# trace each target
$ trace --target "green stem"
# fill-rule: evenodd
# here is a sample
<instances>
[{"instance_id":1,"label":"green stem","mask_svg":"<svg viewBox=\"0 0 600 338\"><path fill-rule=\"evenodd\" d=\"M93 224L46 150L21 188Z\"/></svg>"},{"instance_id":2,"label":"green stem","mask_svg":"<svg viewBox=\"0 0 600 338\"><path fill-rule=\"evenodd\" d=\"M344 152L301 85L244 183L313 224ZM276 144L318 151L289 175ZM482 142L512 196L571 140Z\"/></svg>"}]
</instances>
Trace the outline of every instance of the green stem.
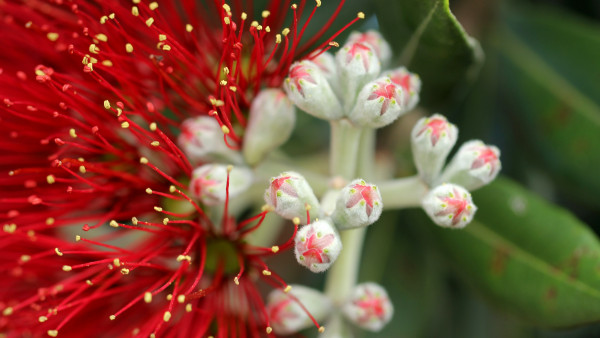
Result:
<instances>
[{"instance_id":1,"label":"green stem","mask_svg":"<svg viewBox=\"0 0 600 338\"><path fill-rule=\"evenodd\" d=\"M375 139L374 130L366 129L361 130L348 124L332 122L331 172L335 176L340 176L347 180L352 180L357 173L362 176L372 172L372 165L374 158L374 151ZM343 244L343 249L327 275L325 287L325 292L335 304L341 305L347 298L352 289L356 285L363 244L366 228L360 228L341 232L341 240Z\"/></svg>"},{"instance_id":2,"label":"green stem","mask_svg":"<svg viewBox=\"0 0 600 338\"><path fill-rule=\"evenodd\" d=\"M384 204L384 208L387 210L413 207L417 207L421 205L421 201L428 191L428 187L419 176L412 176L379 183L377 185L382 196L382 200Z\"/></svg>"}]
</instances>

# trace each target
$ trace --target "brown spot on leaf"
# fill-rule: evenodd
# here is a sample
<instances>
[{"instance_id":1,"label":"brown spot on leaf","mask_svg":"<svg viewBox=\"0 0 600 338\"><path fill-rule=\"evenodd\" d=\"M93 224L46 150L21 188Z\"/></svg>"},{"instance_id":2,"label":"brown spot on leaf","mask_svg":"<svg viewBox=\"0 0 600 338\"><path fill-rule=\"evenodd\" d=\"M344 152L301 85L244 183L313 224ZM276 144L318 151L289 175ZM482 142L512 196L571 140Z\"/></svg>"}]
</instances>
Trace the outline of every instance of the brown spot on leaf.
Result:
<instances>
[{"instance_id":1,"label":"brown spot on leaf","mask_svg":"<svg viewBox=\"0 0 600 338\"><path fill-rule=\"evenodd\" d=\"M557 291L555 287L551 286L547 291L545 296L547 300L555 300L557 295Z\"/></svg>"},{"instance_id":2,"label":"brown spot on leaf","mask_svg":"<svg viewBox=\"0 0 600 338\"><path fill-rule=\"evenodd\" d=\"M491 265L492 273L499 276L503 274L505 270L506 266L506 263L509 257L509 250L503 247L498 247L494 252L492 258Z\"/></svg>"}]
</instances>

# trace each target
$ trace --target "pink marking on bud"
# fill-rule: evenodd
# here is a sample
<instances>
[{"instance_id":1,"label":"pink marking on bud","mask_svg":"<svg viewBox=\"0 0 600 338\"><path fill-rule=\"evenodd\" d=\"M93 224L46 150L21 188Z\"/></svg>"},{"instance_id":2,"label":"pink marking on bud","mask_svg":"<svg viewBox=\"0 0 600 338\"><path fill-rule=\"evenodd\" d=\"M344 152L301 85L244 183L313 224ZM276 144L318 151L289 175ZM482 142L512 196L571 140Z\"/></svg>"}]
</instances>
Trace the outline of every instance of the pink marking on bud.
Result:
<instances>
[{"instance_id":1,"label":"pink marking on bud","mask_svg":"<svg viewBox=\"0 0 600 338\"><path fill-rule=\"evenodd\" d=\"M432 131L431 132L431 142L434 147L440 138L441 134L448 131L448 123L445 119L441 118L431 118L431 120L418 132L417 136L419 136L428 130Z\"/></svg>"},{"instance_id":2,"label":"pink marking on bud","mask_svg":"<svg viewBox=\"0 0 600 338\"><path fill-rule=\"evenodd\" d=\"M319 235L314 229L310 229L306 236L304 241L298 242L297 247L298 252L304 257L306 265L309 266L316 263L326 263L330 262L330 258L328 256L324 251L334 240L335 236L334 234L328 234L324 236L319 237Z\"/></svg>"},{"instance_id":3,"label":"pink marking on bud","mask_svg":"<svg viewBox=\"0 0 600 338\"><path fill-rule=\"evenodd\" d=\"M456 225L460 220L462 214L470 215L471 212L468 207L470 203L468 198L461 198L461 194L455 189L453 188L454 196L450 196L439 199L447 205L444 209L435 214L435 216L443 216L452 215L452 225Z\"/></svg>"},{"instance_id":4,"label":"pink marking on bud","mask_svg":"<svg viewBox=\"0 0 600 338\"><path fill-rule=\"evenodd\" d=\"M359 202L364 200L367 206L366 211L367 215L370 216L373 210L374 201L379 200L379 195L375 191L373 185L366 185L356 184L352 186L352 189L355 189L356 191L350 198L346 204L346 208L351 208Z\"/></svg>"},{"instance_id":5,"label":"pink marking on bud","mask_svg":"<svg viewBox=\"0 0 600 338\"><path fill-rule=\"evenodd\" d=\"M347 53L346 59L346 63L351 63L352 59L358 56L362 58L364 68L367 72L369 69L369 62L368 64L369 57L368 53L371 53L371 48L363 43L357 42L351 45Z\"/></svg>"},{"instance_id":6,"label":"pink marking on bud","mask_svg":"<svg viewBox=\"0 0 600 338\"><path fill-rule=\"evenodd\" d=\"M479 156L474 160L472 164L471 169L476 169L488 164L491 166L490 175L491 176L497 171L497 167L499 162L498 155L492 148L485 146L481 147L473 147L473 150L478 152Z\"/></svg>"},{"instance_id":7,"label":"pink marking on bud","mask_svg":"<svg viewBox=\"0 0 600 338\"><path fill-rule=\"evenodd\" d=\"M277 191L281 191L289 195L294 197L298 197L296 190L293 188L289 182L289 180L296 179L290 176L285 176L274 179L271 184L271 200L274 207L277 207Z\"/></svg>"},{"instance_id":8,"label":"pink marking on bud","mask_svg":"<svg viewBox=\"0 0 600 338\"><path fill-rule=\"evenodd\" d=\"M307 70L305 65L297 64L290 69L289 77L293 82L302 96L305 96L301 83L302 80L306 81L313 84L316 84L316 81L312 78L310 74Z\"/></svg>"},{"instance_id":9,"label":"pink marking on bud","mask_svg":"<svg viewBox=\"0 0 600 338\"><path fill-rule=\"evenodd\" d=\"M365 288L364 290L365 294L363 298L354 301L353 303L364 311L362 315L357 319L358 323L361 324L367 323L373 320L373 317L383 321L386 315L385 308L385 303L388 299L381 297L379 297L375 294L369 289Z\"/></svg>"},{"instance_id":10,"label":"pink marking on bud","mask_svg":"<svg viewBox=\"0 0 600 338\"><path fill-rule=\"evenodd\" d=\"M269 308L269 317L270 321L274 323L281 324L285 323L289 319L294 319L298 317L298 314L290 310L290 306L292 306L293 299L289 298L285 298L281 302L273 304Z\"/></svg>"},{"instance_id":11,"label":"pink marking on bud","mask_svg":"<svg viewBox=\"0 0 600 338\"><path fill-rule=\"evenodd\" d=\"M372 46L377 56L381 58L380 37L377 33L370 31L371 32L367 32L359 34L353 39L353 42L358 43L364 44L366 43Z\"/></svg>"},{"instance_id":12,"label":"pink marking on bud","mask_svg":"<svg viewBox=\"0 0 600 338\"><path fill-rule=\"evenodd\" d=\"M394 83L390 83L383 81L379 81L381 82L377 82L377 87L370 95L367 99L370 100L378 100L383 98L383 104L381 108L380 115L383 115L387 110L389 106L391 100L395 100L400 103L401 99L397 94L397 87Z\"/></svg>"}]
</instances>

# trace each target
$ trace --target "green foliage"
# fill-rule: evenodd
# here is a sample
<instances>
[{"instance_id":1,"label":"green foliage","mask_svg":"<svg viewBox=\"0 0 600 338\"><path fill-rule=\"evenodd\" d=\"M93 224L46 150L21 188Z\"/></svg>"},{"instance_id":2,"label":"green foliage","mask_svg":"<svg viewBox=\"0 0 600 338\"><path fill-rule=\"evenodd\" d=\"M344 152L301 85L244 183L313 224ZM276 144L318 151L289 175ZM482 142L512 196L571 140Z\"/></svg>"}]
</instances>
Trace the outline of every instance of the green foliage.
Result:
<instances>
[{"instance_id":1,"label":"green foliage","mask_svg":"<svg viewBox=\"0 0 600 338\"><path fill-rule=\"evenodd\" d=\"M467 282L471 283L504 308L524 319L543 326L552 327L566 327L600 320L600 243L590 230L568 212L543 200L512 181L502 178L491 185L474 193L474 199L479 208L475 221L459 232L435 227L432 233Z\"/></svg>"},{"instance_id":2,"label":"green foliage","mask_svg":"<svg viewBox=\"0 0 600 338\"><path fill-rule=\"evenodd\" d=\"M467 35L450 10L448 0L407 0L390 2L385 0L376 0L376 12L382 32L400 58L396 63L407 66L411 71L419 74L423 81L423 86L421 96L421 105L430 108L437 108L453 99L476 76L483 61L483 54L477 41Z\"/></svg>"}]
</instances>

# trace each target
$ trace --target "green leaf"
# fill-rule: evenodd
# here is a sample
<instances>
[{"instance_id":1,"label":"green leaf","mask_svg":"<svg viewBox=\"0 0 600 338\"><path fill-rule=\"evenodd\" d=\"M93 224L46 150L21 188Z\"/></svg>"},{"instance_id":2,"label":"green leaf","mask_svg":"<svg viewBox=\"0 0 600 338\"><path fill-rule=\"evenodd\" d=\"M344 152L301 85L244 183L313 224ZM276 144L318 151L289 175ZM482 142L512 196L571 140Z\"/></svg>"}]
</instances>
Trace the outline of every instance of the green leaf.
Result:
<instances>
[{"instance_id":1,"label":"green leaf","mask_svg":"<svg viewBox=\"0 0 600 338\"><path fill-rule=\"evenodd\" d=\"M508 103L512 105L510 110L514 128L521 136L529 156L534 158L581 201L600 205L600 177L597 173L600 166L600 87L598 83L600 69L600 26L593 26L573 17L538 8L534 11L511 12L505 17L508 24L498 35L496 47L501 57L502 81Z\"/></svg>"},{"instance_id":2,"label":"green leaf","mask_svg":"<svg viewBox=\"0 0 600 338\"><path fill-rule=\"evenodd\" d=\"M467 35L450 10L448 0L409 0L395 1L377 0L375 9L382 33L390 43L399 57L398 64L404 65L422 78L421 104L428 108L437 108L459 95L464 87L458 86L472 81L476 76L483 61L483 54L478 42Z\"/></svg>"},{"instance_id":3,"label":"green leaf","mask_svg":"<svg viewBox=\"0 0 600 338\"><path fill-rule=\"evenodd\" d=\"M568 212L545 201L508 179L498 179L495 183L473 194L474 202L479 208L476 219L463 230L449 230L436 227L432 231L448 258L452 260L465 279L483 292L494 301L520 318L548 327L566 327L600 320L600 243L594 234L583 224Z\"/></svg>"}]
</instances>

